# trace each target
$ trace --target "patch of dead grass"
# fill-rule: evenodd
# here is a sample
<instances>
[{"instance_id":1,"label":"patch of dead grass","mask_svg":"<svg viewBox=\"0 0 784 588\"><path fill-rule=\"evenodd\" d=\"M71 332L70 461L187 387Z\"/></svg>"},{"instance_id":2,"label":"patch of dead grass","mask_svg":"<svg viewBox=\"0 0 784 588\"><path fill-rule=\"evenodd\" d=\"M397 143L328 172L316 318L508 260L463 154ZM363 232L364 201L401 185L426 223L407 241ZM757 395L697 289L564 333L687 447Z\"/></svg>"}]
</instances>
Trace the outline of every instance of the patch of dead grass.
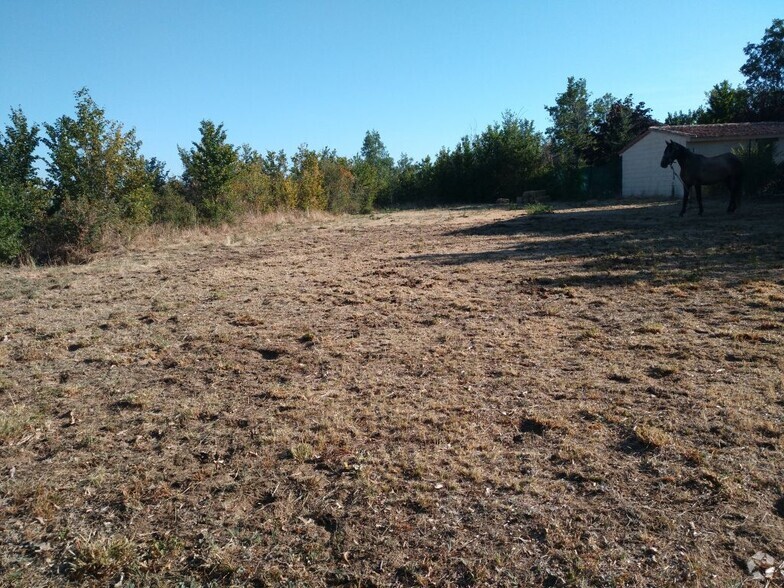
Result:
<instances>
[{"instance_id":1,"label":"patch of dead grass","mask_svg":"<svg viewBox=\"0 0 784 588\"><path fill-rule=\"evenodd\" d=\"M274 216L176 234L156 229L85 266L4 270L0 288L0 510L0 582L12 585L337 585L371 586L740 585L748 575L734 563L758 552L783 554L782 455L781 299L778 209L768 202L731 218L704 216L697 239L695 225L667 204L638 203L559 208L555 214L534 217L499 209L412 211L359 218ZM751 226L756 240L742 241Z\"/></svg>"}]
</instances>

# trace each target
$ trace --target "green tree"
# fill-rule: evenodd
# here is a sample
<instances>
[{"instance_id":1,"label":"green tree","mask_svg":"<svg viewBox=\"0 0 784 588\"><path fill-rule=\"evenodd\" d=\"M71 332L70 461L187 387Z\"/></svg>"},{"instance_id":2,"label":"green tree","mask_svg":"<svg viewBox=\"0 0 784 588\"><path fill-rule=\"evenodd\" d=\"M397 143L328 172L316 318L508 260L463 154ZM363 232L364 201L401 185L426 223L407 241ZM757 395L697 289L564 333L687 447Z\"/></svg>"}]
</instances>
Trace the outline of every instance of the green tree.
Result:
<instances>
[{"instance_id":1,"label":"green tree","mask_svg":"<svg viewBox=\"0 0 784 588\"><path fill-rule=\"evenodd\" d=\"M552 191L568 196L573 195L581 189L580 168L587 163L587 159L593 148L593 137L591 133L593 114L589 100L590 96L583 78L577 79L569 77L566 83L566 90L556 96L555 106L545 106L554 124L546 130L550 143L550 151L554 160Z\"/></svg>"},{"instance_id":2,"label":"green tree","mask_svg":"<svg viewBox=\"0 0 784 588\"><path fill-rule=\"evenodd\" d=\"M42 140L49 150L49 158L45 159L51 196L48 217L35 247L37 257L84 260L100 246L102 236L108 227L151 222L155 199L150 180L134 129L126 131L121 123L107 119L104 110L93 101L87 88L75 92L76 104L76 117L64 115L51 124L45 124L46 135Z\"/></svg>"},{"instance_id":3,"label":"green tree","mask_svg":"<svg viewBox=\"0 0 784 588\"><path fill-rule=\"evenodd\" d=\"M292 174L296 183L296 200L297 208L307 211L314 210L324 210L327 206L327 197L324 187L324 180L322 171L320 167L318 155L305 145L301 145L298 151L292 158L293 169Z\"/></svg>"},{"instance_id":4,"label":"green tree","mask_svg":"<svg viewBox=\"0 0 784 588\"><path fill-rule=\"evenodd\" d=\"M294 185L289 176L288 171L289 166L287 157L283 149L277 152L271 151L267 151L266 156L261 163L263 172L270 180L271 201L274 208L294 208L296 205L296 191Z\"/></svg>"},{"instance_id":5,"label":"green tree","mask_svg":"<svg viewBox=\"0 0 784 588\"><path fill-rule=\"evenodd\" d=\"M34 153L39 143L39 127L35 125L30 126L21 108L15 109L11 108L10 123L5 128L5 133L0 129L0 261L16 261L29 246L30 237L38 224L46 204L47 197L38 180L34 164L37 158Z\"/></svg>"},{"instance_id":6,"label":"green tree","mask_svg":"<svg viewBox=\"0 0 784 588\"><path fill-rule=\"evenodd\" d=\"M49 149L50 157L47 161L47 171L55 192L54 209L59 209L65 199L74 201L84 199L95 205L116 206L120 208L133 207L132 201L141 195L150 184L143 157L140 153L141 142L137 140L133 129L126 132L121 123L105 118L105 111L94 102L87 88L76 91L76 117L62 116L52 124L45 124L47 135L42 141Z\"/></svg>"},{"instance_id":7,"label":"green tree","mask_svg":"<svg viewBox=\"0 0 784 588\"><path fill-rule=\"evenodd\" d=\"M556 96L556 105L546 108L554 124L545 131L553 144L553 149L561 164L575 169L585 162L585 154L589 152L592 142L591 130L592 124L592 110L589 102L590 94L587 90L585 79L568 77L566 91Z\"/></svg>"},{"instance_id":8,"label":"green tree","mask_svg":"<svg viewBox=\"0 0 784 588\"><path fill-rule=\"evenodd\" d=\"M377 203L386 205L390 203L388 190L392 177L394 161L390 156L377 130L368 130L365 135L360 153L355 159L354 170L357 180L356 186L359 191L362 202L361 208L363 212L370 212Z\"/></svg>"},{"instance_id":9,"label":"green tree","mask_svg":"<svg viewBox=\"0 0 784 588\"><path fill-rule=\"evenodd\" d=\"M337 155L334 149L324 148L319 156L319 165L323 175L323 183L327 201L327 209L334 212L358 213L360 209L360 203L356 201L354 188L355 178L348 159Z\"/></svg>"},{"instance_id":10,"label":"green tree","mask_svg":"<svg viewBox=\"0 0 784 588\"><path fill-rule=\"evenodd\" d=\"M595 102L593 106L593 113L594 119L591 132L592 139L589 161L592 165L603 165L616 160L621 149L630 141L644 132L650 127L659 124L651 115L651 109L645 106L645 102L640 102L635 105L631 94L621 100L608 94Z\"/></svg>"},{"instance_id":11,"label":"green tree","mask_svg":"<svg viewBox=\"0 0 784 588\"><path fill-rule=\"evenodd\" d=\"M203 218L212 221L232 220L237 211L237 200L227 188L229 183L237 172L238 156L236 148L226 141L227 136L222 124L216 126L211 120L202 120L199 129L201 137L200 142L193 142L193 147L189 150L179 147L178 151L184 168L183 179L189 198Z\"/></svg>"},{"instance_id":12,"label":"green tree","mask_svg":"<svg viewBox=\"0 0 784 588\"><path fill-rule=\"evenodd\" d=\"M586 163L586 155L591 152L593 140L591 133L593 116L585 79L568 77L566 91L556 96L556 105L546 108L554 124L545 131L551 142L556 165L556 181L559 190L565 193L573 193L579 189L579 168Z\"/></svg>"},{"instance_id":13,"label":"green tree","mask_svg":"<svg viewBox=\"0 0 784 588\"><path fill-rule=\"evenodd\" d=\"M767 28L761 42L757 44L751 43L747 44L744 50L747 60L739 71L746 76L746 87L749 93L755 120L771 120L780 121L784 120L784 19L774 19L771 26Z\"/></svg>"},{"instance_id":14,"label":"green tree","mask_svg":"<svg viewBox=\"0 0 784 588\"><path fill-rule=\"evenodd\" d=\"M741 86L735 87L725 80L713 86L713 87L706 95L706 107L697 119L700 124L710 124L740 122L746 122L750 119L749 104L749 91Z\"/></svg>"},{"instance_id":15,"label":"green tree","mask_svg":"<svg viewBox=\"0 0 784 588\"><path fill-rule=\"evenodd\" d=\"M10 124L5 127L5 134L0 130L0 182L8 186L12 184L21 185L32 183L37 179L34 163L38 158L34 153L41 140L38 136L40 129L37 125L30 126L21 108L15 109L11 108Z\"/></svg>"},{"instance_id":16,"label":"green tree","mask_svg":"<svg viewBox=\"0 0 784 588\"><path fill-rule=\"evenodd\" d=\"M21 202L19 187L0 183L0 262L14 262L21 254L25 246L24 234L25 228L25 210Z\"/></svg>"},{"instance_id":17,"label":"green tree","mask_svg":"<svg viewBox=\"0 0 784 588\"><path fill-rule=\"evenodd\" d=\"M687 125L700 124L700 121L704 119L705 115L705 108L701 106L693 110L680 111L669 113L665 119L665 125Z\"/></svg>"},{"instance_id":18,"label":"green tree","mask_svg":"<svg viewBox=\"0 0 784 588\"><path fill-rule=\"evenodd\" d=\"M395 167L392 186L395 201L401 203L434 204L445 204L461 202L490 202L500 197L513 198L526 189L535 189L543 187L547 170L546 146L543 136L535 130L532 122L516 116L508 111L503 113L501 121L492 123L479 135L462 137L454 149L441 148L434 161L429 156L416 164L403 155Z\"/></svg>"},{"instance_id":19,"label":"green tree","mask_svg":"<svg viewBox=\"0 0 784 588\"><path fill-rule=\"evenodd\" d=\"M668 113L665 124L676 125L726 123L731 122L784 121L784 19L774 19L771 26L767 28L760 44L750 43L743 49L747 59L739 71L746 77L745 84L734 87L726 80L714 85L706 95L706 104L693 110Z\"/></svg>"},{"instance_id":20,"label":"green tree","mask_svg":"<svg viewBox=\"0 0 784 588\"><path fill-rule=\"evenodd\" d=\"M150 184L154 192L158 195L163 193L169 180L169 173L166 169L166 163L154 157L153 157L145 161L145 170L148 176Z\"/></svg>"},{"instance_id":21,"label":"green tree","mask_svg":"<svg viewBox=\"0 0 784 588\"><path fill-rule=\"evenodd\" d=\"M199 220L198 212L195 207L186 197L186 190L180 178L174 177L168 179L160 192L156 191L156 199L153 211L153 218L155 222L183 228L195 226Z\"/></svg>"},{"instance_id":22,"label":"green tree","mask_svg":"<svg viewBox=\"0 0 784 588\"><path fill-rule=\"evenodd\" d=\"M245 208L257 212L266 212L272 208L271 180L264 172L262 155L245 143L240 149L237 165L237 171L227 185L226 190Z\"/></svg>"},{"instance_id":23,"label":"green tree","mask_svg":"<svg viewBox=\"0 0 784 588\"><path fill-rule=\"evenodd\" d=\"M752 91L769 90L784 90L784 19L774 19L771 26L767 28L762 40L759 44L748 43L744 49L748 61L739 69L747 78L747 85Z\"/></svg>"},{"instance_id":24,"label":"green tree","mask_svg":"<svg viewBox=\"0 0 784 588\"><path fill-rule=\"evenodd\" d=\"M486 201L500 197L512 199L540 180L544 167L543 151L544 143L542 135L535 131L533 122L516 116L508 110L502 116L501 122L490 125L470 145L465 137L454 154L457 158L456 167L469 168L475 165L475 171L471 174L466 168L461 174L462 180L478 189L482 200Z\"/></svg>"}]
</instances>

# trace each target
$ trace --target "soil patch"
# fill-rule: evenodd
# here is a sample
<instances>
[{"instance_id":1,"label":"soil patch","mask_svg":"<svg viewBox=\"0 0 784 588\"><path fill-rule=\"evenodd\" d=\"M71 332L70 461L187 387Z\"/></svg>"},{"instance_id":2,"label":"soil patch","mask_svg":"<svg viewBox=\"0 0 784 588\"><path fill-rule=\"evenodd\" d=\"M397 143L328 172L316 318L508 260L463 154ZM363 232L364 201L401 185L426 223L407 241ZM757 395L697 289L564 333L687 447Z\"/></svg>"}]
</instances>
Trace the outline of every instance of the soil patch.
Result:
<instances>
[{"instance_id":1,"label":"soil patch","mask_svg":"<svg viewBox=\"0 0 784 588\"><path fill-rule=\"evenodd\" d=\"M260 228L247 227L130 250L83 266L0 269L0 584L20 586L94 585L417 586L736 586L756 574L784 561L784 273L784 207L780 201L748 202L732 217L707 201L705 216L677 217L678 203L652 202L557 208L552 215L528 215L519 210L455 209L302 220Z\"/></svg>"}]
</instances>

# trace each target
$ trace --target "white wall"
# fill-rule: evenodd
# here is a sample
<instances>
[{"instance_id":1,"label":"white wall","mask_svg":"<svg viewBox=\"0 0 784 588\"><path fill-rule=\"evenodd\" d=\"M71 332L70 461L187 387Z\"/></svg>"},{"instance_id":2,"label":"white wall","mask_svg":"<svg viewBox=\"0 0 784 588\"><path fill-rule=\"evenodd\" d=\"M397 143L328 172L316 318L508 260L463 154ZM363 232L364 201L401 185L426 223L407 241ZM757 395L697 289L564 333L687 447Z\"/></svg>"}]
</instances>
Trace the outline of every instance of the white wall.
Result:
<instances>
[{"instance_id":1,"label":"white wall","mask_svg":"<svg viewBox=\"0 0 784 588\"><path fill-rule=\"evenodd\" d=\"M682 196L682 185L678 178L673 177L673 172L671 168L661 168L660 163L667 141L672 139L684 143L683 137L657 131L652 131L622 154L622 196L663 196L668 197L674 192L676 197ZM674 165L677 174L680 170L677 161Z\"/></svg>"}]
</instances>

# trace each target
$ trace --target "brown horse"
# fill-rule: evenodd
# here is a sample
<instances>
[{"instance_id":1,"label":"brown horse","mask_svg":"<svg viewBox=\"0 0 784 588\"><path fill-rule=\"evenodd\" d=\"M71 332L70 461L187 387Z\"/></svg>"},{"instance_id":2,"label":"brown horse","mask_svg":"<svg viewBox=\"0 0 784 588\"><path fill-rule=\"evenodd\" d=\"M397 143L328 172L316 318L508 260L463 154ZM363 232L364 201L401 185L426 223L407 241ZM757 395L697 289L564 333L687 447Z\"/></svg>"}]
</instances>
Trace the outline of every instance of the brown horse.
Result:
<instances>
[{"instance_id":1,"label":"brown horse","mask_svg":"<svg viewBox=\"0 0 784 588\"><path fill-rule=\"evenodd\" d=\"M741 160L730 152L713 157L706 157L692 152L684 146L672 141L668 141L661 161L661 168L669 167L676 160L680 166L680 177L684 186L683 205L679 216L683 216L686 211L690 189L694 186L699 208L699 215L703 214L701 186L724 183L730 191L730 201L727 213L733 213L739 204L741 188L742 166Z\"/></svg>"}]
</instances>

